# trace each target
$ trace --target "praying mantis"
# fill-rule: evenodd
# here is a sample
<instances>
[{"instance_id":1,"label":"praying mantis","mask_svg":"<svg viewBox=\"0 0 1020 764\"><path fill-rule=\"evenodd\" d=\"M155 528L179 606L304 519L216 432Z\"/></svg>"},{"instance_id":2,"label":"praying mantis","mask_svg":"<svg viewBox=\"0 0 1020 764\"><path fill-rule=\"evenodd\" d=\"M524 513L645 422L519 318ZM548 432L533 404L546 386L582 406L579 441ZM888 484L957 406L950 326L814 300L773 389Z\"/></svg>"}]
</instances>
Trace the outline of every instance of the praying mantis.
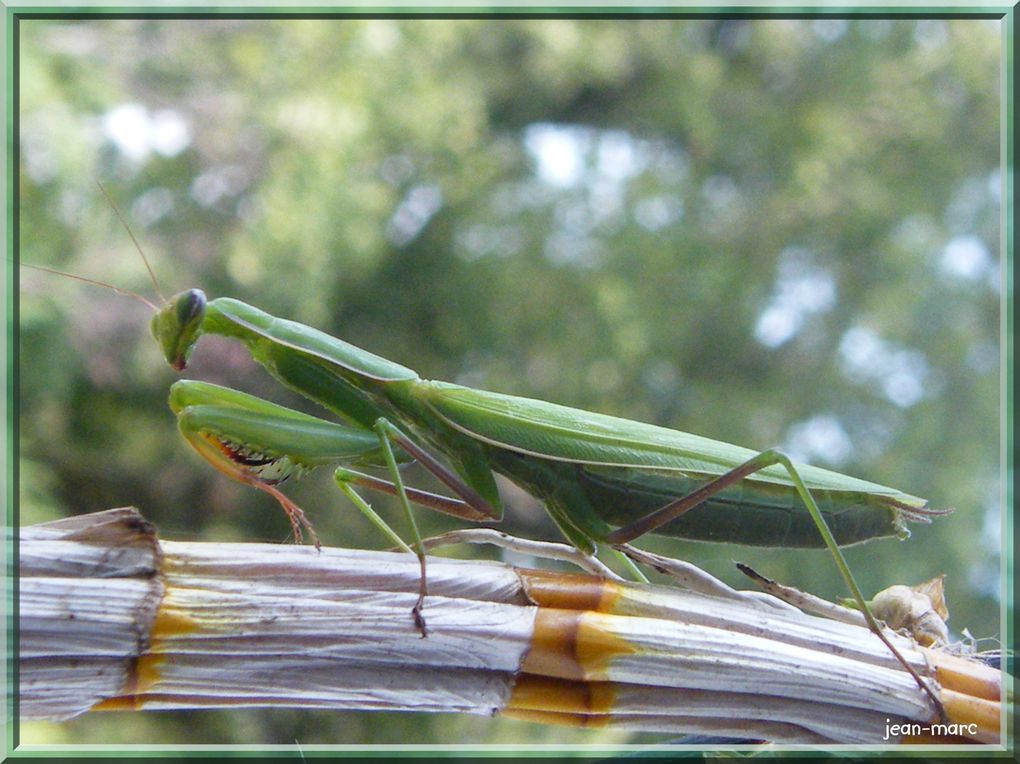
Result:
<instances>
[{"instance_id":1,"label":"praying mantis","mask_svg":"<svg viewBox=\"0 0 1020 764\"><path fill-rule=\"evenodd\" d=\"M648 533L677 538L776 547L827 547L870 625L941 711L937 695L890 643L868 609L839 547L887 536L905 537L907 521L927 522L944 511L930 509L924 499L891 488L796 462L776 450L758 452L683 432L552 403L424 379L410 369L306 325L278 317L233 298L208 299L200 289L188 289L164 300L153 275L161 306L135 295L154 309L151 331L170 367L182 372L202 335L217 335L237 342L280 383L333 413L340 421L328 421L234 390L200 381L180 380L171 387L169 403L184 439L215 468L235 480L272 494L286 512L298 541L306 530L318 546L318 538L303 511L278 489L279 484L325 464L339 465L333 475L340 491L401 549L417 554L421 565L421 591L412 612L422 638L428 635L423 611L427 590L424 547L410 504L419 504L471 522L499 521L503 504L493 475L501 474L541 501L567 540L583 554L594 554L599 543L626 553L628 543ZM397 495L411 532L411 545L394 532L356 491L361 486ZM454 495L440 495L405 485L399 466L417 460ZM380 467L387 479L360 471Z\"/></svg>"}]
</instances>

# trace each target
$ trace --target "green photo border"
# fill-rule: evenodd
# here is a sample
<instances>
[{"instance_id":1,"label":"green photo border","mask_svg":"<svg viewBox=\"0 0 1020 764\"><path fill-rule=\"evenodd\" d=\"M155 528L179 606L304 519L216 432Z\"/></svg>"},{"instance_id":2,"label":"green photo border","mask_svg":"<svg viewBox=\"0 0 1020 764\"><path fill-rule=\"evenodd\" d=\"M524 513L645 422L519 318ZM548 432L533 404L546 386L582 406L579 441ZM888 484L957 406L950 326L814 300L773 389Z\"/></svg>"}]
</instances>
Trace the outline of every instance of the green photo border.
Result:
<instances>
[{"instance_id":1,"label":"green photo border","mask_svg":"<svg viewBox=\"0 0 1020 764\"><path fill-rule=\"evenodd\" d=\"M1003 649L1014 650L1016 635L1013 623L1015 539L1013 511L1014 491L1014 288L1015 198L1014 181L1016 120L1014 90L1016 79L1015 37L1016 9L1013 5L960 3L927 8L923 3L838 5L736 3L727 5L636 4L580 2L552 5L526 3L492 6L469 2L429 5L388 3L263 5L247 2L148 6L97 2L35 3L28 0L6 1L0 19L6 55L2 58L6 139L3 161L5 216L4 308L7 324L0 351L7 382L2 414L7 426L4 444L5 508L8 533L4 547L6 578L5 640L7 695L5 757L17 758L252 757L445 757L598 758L615 752L643 750L649 746L567 748L544 751L516 751L502 747L401 750L371 747L358 750L313 748L305 751L287 747L148 746L92 747L26 747L20 744L18 728L18 534L19 521L18 426L18 317L18 145L18 33L21 20L65 18L369 18L554 18L558 17L609 18L629 17L682 19L725 16L740 18L792 18L999 19L1002 23L1001 134L1002 198L1000 254L1003 272L1001 323L1001 375L1003 551L1001 572ZM950 757L1014 758L1015 717L1005 718L1006 744L1003 748L983 746L964 751L936 746L918 747L894 755ZM641 758L691 756L698 752L673 749L669 751L644 751ZM1013 679L1004 673L1004 690L1012 694Z\"/></svg>"}]
</instances>

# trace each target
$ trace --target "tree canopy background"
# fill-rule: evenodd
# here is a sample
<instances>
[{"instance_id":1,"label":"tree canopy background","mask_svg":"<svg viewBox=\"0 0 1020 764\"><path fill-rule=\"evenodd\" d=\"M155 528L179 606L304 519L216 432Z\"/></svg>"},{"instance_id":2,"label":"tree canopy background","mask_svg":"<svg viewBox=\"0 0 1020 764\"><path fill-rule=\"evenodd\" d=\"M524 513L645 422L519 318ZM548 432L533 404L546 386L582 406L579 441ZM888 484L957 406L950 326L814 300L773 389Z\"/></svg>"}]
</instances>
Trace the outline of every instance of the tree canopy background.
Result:
<instances>
[{"instance_id":1,"label":"tree canopy background","mask_svg":"<svg viewBox=\"0 0 1020 764\"><path fill-rule=\"evenodd\" d=\"M865 592L947 573L951 626L995 638L999 628L1000 31L997 23L975 20L97 20L24 20L20 26L20 258L151 294L143 264L95 182L101 181L122 209L169 293L195 286L316 327L435 378L602 411L757 448L781 447L796 458L924 496L955 514L915 530L909 542L880 541L846 550ZM57 277L23 271L21 307L21 523L134 504L171 539L288 541L289 525L273 500L216 474L178 436L165 396L174 377L149 336L147 311L130 299ZM248 710L191 714L100 715L24 729L32 740L53 742L514 742L580 742L628 739L489 719ZM688 559L739 586L733 559L829 599L845 593L828 554L650 540L648 547ZM310 514L325 544L381 548L387 544L345 501L324 471L286 489ZM226 384L319 414L278 386L233 344L208 337L200 345L186 376ZM529 498L507 488L507 531L556 540L557 531ZM453 520L421 512L427 533L455 526ZM384 499L372 501L398 523Z\"/></svg>"}]
</instances>

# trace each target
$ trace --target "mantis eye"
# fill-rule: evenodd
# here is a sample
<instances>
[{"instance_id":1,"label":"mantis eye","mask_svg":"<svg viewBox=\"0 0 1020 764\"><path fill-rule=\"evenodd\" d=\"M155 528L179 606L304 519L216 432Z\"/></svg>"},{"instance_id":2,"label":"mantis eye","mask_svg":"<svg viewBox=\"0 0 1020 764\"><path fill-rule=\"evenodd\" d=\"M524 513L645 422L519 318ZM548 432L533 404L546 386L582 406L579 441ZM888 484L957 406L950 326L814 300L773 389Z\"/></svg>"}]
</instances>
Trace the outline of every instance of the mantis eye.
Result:
<instances>
[{"instance_id":1,"label":"mantis eye","mask_svg":"<svg viewBox=\"0 0 1020 764\"><path fill-rule=\"evenodd\" d=\"M207 299L203 291L198 289L191 289L180 294L172 301L176 303L178 321L181 327L188 327L203 316L207 303Z\"/></svg>"}]
</instances>

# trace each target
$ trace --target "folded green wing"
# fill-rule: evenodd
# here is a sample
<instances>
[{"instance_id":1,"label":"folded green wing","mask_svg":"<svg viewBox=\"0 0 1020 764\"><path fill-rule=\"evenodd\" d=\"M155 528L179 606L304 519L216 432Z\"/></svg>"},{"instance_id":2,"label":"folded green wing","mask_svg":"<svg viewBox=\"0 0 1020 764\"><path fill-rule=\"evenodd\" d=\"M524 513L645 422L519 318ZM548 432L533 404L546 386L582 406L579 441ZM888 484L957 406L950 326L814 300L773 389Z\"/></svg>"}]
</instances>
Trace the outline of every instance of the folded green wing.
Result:
<instances>
[{"instance_id":1,"label":"folded green wing","mask_svg":"<svg viewBox=\"0 0 1020 764\"><path fill-rule=\"evenodd\" d=\"M450 426L493 446L548 459L588 464L645 467L711 476L722 474L756 455L756 451L670 429L531 399L494 393L441 382L430 381L419 384L420 397ZM798 469L809 488L885 495L903 505L920 508L928 504L925 500L894 489L819 468L797 464ZM792 485L783 467L773 466L754 474L750 480L786 485Z\"/></svg>"}]
</instances>

